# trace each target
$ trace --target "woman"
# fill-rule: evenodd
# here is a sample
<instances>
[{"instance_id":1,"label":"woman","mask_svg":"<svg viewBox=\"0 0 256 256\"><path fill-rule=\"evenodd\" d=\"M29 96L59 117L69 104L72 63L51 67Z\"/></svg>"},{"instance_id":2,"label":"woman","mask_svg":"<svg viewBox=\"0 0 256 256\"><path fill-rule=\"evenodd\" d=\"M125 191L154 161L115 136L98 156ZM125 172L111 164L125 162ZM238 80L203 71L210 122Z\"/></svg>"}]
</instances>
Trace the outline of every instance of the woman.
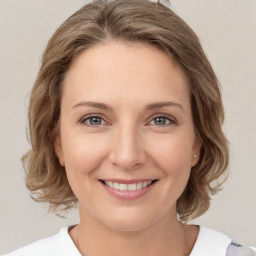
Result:
<instances>
[{"instance_id":1,"label":"woman","mask_svg":"<svg viewBox=\"0 0 256 256\"><path fill-rule=\"evenodd\" d=\"M87 255L91 256L140 255L215 255L254 255L253 249L242 247L236 244L225 234L202 227L187 225L187 221L202 215L209 208L210 196L218 191L221 185L220 180L225 180L228 161L228 144L221 127L224 117L218 82L213 70L205 55L197 38L189 26L167 7L146 0L132 1L117 0L109 3L105 1L96 1L83 7L73 15L58 29L50 40L43 56L41 68L32 91L29 111L31 150L22 158L27 171L26 184L38 202L49 202L50 209L57 213L61 210L69 209L79 202L80 224L61 229L57 235L38 241L6 255Z\"/></svg>"}]
</instances>

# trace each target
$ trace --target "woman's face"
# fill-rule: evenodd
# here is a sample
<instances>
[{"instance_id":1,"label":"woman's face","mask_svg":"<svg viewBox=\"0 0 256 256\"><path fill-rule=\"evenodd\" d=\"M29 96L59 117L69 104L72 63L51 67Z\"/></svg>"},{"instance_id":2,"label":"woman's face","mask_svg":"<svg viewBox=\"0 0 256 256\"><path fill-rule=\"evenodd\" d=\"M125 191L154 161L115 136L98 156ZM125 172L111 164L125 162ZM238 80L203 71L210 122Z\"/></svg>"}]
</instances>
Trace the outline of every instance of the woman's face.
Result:
<instances>
[{"instance_id":1,"label":"woman's face","mask_svg":"<svg viewBox=\"0 0 256 256\"><path fill-rule=\"evenodd\" d=\"M176 64L164 53L152 46L141 43L126 44L121 42L113 41L102 45L98 45L86 50L76 57L65 79L61 104L60 133L55 143L55 149L61 164L65 166L67 175L70 185L80 204L80 214L90 218L114 230L140 230L165 220L176 217L176 202L183 191L189 178L191 169L197 162L200 146L194 131L190 101L190 94L187 81L180 67Z\"/></svg>"}]
</instances>

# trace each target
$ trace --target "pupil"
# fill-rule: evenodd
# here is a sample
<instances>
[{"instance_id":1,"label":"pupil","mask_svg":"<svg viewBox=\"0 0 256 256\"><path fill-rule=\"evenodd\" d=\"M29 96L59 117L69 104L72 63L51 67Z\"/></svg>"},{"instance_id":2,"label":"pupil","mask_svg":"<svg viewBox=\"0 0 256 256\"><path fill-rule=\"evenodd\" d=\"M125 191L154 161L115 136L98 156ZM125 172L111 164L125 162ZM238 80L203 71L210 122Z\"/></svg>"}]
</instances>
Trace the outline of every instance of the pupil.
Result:
<instances>
[{"instance_id":1,"label":"pupil","mask_svg":"<svg viewBox=\"0 0 256 256\"><path fill-rule=\"evenodd\" d=\"M162 117L157 117L156 119L155 117L156 124L165 125L166 121L166 119Z\"/></svg>"},{"instance_id":2,"label":"pupil","mask_svg":"<svg viewBox=\"0 0 256 256\"><path fill-rule=\"evenodd\" d=\"M100 118L96 117L92 117L90 120L90 124L93 125L100 125L101 123L101 122Z\"/></svg>"}]
</instances>

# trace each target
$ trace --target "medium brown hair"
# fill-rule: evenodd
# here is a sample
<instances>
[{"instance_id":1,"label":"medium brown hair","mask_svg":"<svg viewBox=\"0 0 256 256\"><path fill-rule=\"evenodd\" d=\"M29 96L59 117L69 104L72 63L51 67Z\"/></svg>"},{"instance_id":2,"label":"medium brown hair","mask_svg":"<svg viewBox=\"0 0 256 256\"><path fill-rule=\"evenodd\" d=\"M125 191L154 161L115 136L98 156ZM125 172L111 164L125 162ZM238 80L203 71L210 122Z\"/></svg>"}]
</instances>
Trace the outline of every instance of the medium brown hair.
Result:
<instances>
[{"instance_id":1,"label":"medium brown hair","mask_svg":"<svg viewBox=\"0 0 256 256\"><path fill-rule=\"evenodd\" d=\"M64 22L57 30L49 41L42 58L42 64L31 94L29 110L29 127L32 149L23 156L22 160L26 170L26 184L31 193L33 199L40 202L48 202L50 211L57 213L72 207L76 204L77 200L69 185L64 167L61 166L54 150L54 144L59 128L60 104L64 77L72 62L78 54L92 46L111 40L120 40L124 42L141 42L152 45L162 50L177 62L182 68L187 77L191 93L191 104L195 129L202 142L200 158L196 166L192 168L190 177L187 186L177 202L177 210L183 222L201 215L209 208L211 195L217 192L225 178L229 158L228 151L228 144L222 129L224 118L223 109L218 81L196 35L186 23L170 9L159 3L154 3L147 0L122 0L110 1L98 0L84 6Z\"/></svg>"}]
</instances>

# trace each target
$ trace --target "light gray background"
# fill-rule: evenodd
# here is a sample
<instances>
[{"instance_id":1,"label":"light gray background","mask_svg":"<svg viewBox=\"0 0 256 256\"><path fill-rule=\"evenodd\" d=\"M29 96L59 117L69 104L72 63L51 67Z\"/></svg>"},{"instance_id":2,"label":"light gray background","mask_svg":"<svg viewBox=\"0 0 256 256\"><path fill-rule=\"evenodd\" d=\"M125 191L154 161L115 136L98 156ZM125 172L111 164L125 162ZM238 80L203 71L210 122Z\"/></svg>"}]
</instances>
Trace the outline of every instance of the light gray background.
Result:
<instances>
[{"instance_id":1,"label":"light gray background","mask_svg":"<svg viewBox=\"0 0 256 256\"><path fill-rule=\"evenodd\" d=\"M255 105L256 101L256 0L172 0L173 9L198 33L205 50L222 84L226 116L225 131L231 143L231 152L230 177L223 191L213 198L211 207L207 214L193 222L223 231L239 242L256 246L256 109ZM28 96L39 68L41 55L49 38L55 30L65 19L86 2L81 0L0 0L0 130L0 219L0 254L43 237L56 233L60 227L78 222L77 210L73 210L67 215L67 219L61 219L52 214L47 214L47 208L40 205L31 200L24 184L24 174L19 158L29 147L26 137L26 113L28 105Z\"/></svg>"}]
</instances>

